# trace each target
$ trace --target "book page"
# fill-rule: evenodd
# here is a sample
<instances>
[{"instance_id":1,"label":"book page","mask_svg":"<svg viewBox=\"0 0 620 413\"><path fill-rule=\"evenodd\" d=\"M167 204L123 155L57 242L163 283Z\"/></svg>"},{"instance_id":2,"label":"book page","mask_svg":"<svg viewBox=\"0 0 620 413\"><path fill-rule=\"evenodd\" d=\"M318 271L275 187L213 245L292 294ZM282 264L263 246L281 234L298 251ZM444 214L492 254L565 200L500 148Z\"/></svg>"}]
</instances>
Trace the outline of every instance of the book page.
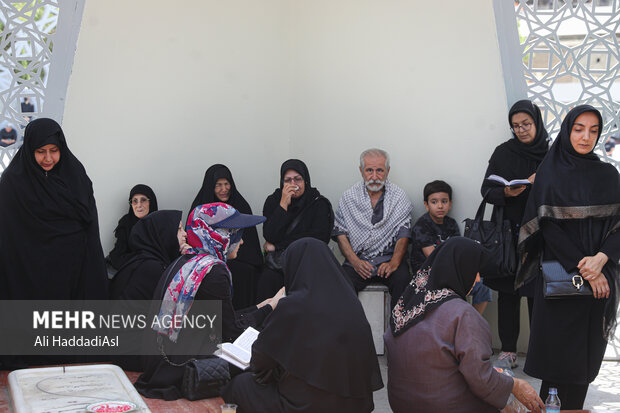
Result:
<instances>
[{"instance_id":1,"label":"book page","mask_svg":"<svg viewBox=\"0 0 620 413\"><path fill-rule=\"evenodd\" d=\"M238 347L248 352L251 352L251 348L254 341L258 338L259 332L255 329L251 327L248 327L234 342L233 344Z\"/></svg>"},{"instance_id":2,"label":"book page","mask_svg":"<svg viewBox=\"0 0 620 413\"><path fill-rule=\"evenodd\" d=\"M516 179L509 181L508 181L504 178L500 176L493 174L486 178L486 179L502 183L506 186L527 185L531 184L528 179Z\"/></svg>"},{"instance_id":3,"label":"book page","mask_svg":"<svg viewBox=\"0 0 620 413\"><path fill-rule=\"evenodd\" d=\"M251 353L233 344L229 343L222 343L222 352L233 357L238 360L246 364L249 364L251 357Z\"/></svg>"}]
</instances>

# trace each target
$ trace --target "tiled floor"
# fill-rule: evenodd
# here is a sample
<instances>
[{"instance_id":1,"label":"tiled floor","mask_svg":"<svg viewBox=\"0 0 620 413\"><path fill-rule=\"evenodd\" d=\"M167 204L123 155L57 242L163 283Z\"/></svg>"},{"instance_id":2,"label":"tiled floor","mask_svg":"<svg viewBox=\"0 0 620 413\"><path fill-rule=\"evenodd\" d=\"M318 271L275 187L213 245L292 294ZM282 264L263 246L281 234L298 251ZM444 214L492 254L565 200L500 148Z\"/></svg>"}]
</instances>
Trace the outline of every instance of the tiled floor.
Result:
<instances>
[{"instance_id":1,"label":"tiled floor","mask_svg":"<svg viewBox=\"0 0 620 413\"><path fill-rule=\"evenodd\" d=\"M609 411L620 412L620 362L603 362L601 370L596 380L590 385L584 407L584 409L595 409L601 411ZM384 388L374 393L375 413L387 413L391 412L388 400L386 386ZM523 372L522 367L526 359L522 356L518 358L519 366L513 370L517 377L525 379L538 391L540 384L540 380L529 377ZM384 382L387 386L387 361L385 356L379 356L379 362Z\"/></svg>"}]
</instances>

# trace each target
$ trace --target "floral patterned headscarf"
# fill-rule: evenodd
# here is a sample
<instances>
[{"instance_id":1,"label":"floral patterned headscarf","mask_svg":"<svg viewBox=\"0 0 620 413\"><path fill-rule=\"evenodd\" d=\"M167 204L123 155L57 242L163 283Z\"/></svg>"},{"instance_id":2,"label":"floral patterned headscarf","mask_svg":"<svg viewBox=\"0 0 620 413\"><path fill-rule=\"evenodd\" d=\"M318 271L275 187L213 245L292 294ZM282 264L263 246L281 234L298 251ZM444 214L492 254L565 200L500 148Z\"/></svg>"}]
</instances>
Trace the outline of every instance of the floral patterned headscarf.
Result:
<instances>
[{"instance_id":1,"label":"floral patterned headscarf","mask_svg":"<svg viewBox=\"0 0 620 413\"><path fill-rule=\"evenodd\" d=\"M477 275L488 257L488 253L478 242L462 237L452 237L435 248L413 278L393 309L390 319L390 326L393 334L397 336L424 319L425 315L435 308L452 299L465 298L473 286Z\"/></svg>"},{"instance_id":2,"label":"floral patterned headscarf","mask_svg":"<svg viewBox=\"0 0 620 413\"><path fill-rule=\"evenodd\" d=\"M189 215L187 229L187 242L192 248L188 249L184 254L194 255L177 272L165 291L159 314L160 319L166 316L173 320L178 319L174 316L185 316L189 311L202 281L215 265L222 264L226 267L232 290L232 279L230 271L226 265L226 254L240 241L242 230L238 229L212 228L215 224L233 216L237 211L232 206L222 203L211 203L197 206ZM169 325L169 329L163 326L156 329L159 333L167 335L171 341L176 342L182 326Z\"/></svg>"}]
</instances>

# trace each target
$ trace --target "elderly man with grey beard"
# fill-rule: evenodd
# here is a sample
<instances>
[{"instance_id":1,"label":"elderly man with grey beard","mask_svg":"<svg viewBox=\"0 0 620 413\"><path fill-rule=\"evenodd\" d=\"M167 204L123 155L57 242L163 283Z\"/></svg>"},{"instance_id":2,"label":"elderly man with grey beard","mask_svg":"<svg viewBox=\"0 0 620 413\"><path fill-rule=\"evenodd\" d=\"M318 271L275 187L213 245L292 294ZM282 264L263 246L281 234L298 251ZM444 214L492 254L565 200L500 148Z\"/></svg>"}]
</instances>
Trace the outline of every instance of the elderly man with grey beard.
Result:
<instances>
[{"instance_id":1,"label":"elderly man with grey beard","mask_svg":"<svg viewBox=\"0 0 620 413\"><path fill-rule=\"evenodd\" d=\"M412 204L403 190L387 180L390 169L388 152L374 148L363 151L360 157L360 170L363 180L347 190L341 198L335 216L335 224L332 234L345 258L343 268L356 292L362 290L371 282L379 282L387 286L392 295L392 308L412 278L405 257L410 236Z\"/></svg>"}]
</instances>

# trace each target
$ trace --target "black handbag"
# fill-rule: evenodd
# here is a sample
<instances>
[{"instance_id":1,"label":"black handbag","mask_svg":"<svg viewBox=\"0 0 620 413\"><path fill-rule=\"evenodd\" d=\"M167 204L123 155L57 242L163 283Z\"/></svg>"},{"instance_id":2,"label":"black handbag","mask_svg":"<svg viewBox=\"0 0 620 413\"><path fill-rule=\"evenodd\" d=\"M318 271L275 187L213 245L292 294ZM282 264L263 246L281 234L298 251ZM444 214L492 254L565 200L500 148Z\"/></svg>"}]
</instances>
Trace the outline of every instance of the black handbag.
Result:
<instances>
[{"instance_id":1,"label":"black handbag","mask_svg":"<svg viewBox=\"0 0 620 413\"><path fill-rule=\"evenodd\" d=\"M558 261L542 261L543 287L543 294L545 298L549 299L575 297L592 296L593 292L587 280L583 279L578 270L573 271L569 273L564 268Z\"/></svg>"},{"instance_id":2,"label":"black handbag","mask_svg":"<svg viewBox=\"0 0 620 413\"><path fill-rule=\"evenodd\" d=\"M215 356L202 359L192 360L185 366L182 384L182 392L185 398L192 401L202 399L216 397L220 396L220 393L223 388L230 380L229 366L227 362L219 357Z\"/></svg>"},{"instance_id":3,"label":"black handbag","mask_svg":"<svg viewBox=\"0 0 620 413\"><path fill-rule=\"evenodd\" d=\"M174 367L181 367L185 366L181 386L182 396L190 401L220 396L221 389L231 380L228 362L217 356L211 356L200 359L193 358L181 363L175 363L169 359L164 350L163 339L159 335L157 339L160 352L164 360L170 365Z\"/></svg>"},{"instance_id":4,"label":"black handbag","mask_svg":"<svg viewBox=\"0 0 620 413\"><path fill-rule=\"evenodd\" d=\"M492 279L515 276L517 268L517 259L515 239L510 220L503 220L503 207L496 206L494 215L491 221L486 221L483 219L486 205L486 193L477 211L474 219L464 219L465 225L464 236L479 242L484 247L490 251L490 259L486 262L481 270L481 275L486 279Z\"/></svg>"}]
</instances>

